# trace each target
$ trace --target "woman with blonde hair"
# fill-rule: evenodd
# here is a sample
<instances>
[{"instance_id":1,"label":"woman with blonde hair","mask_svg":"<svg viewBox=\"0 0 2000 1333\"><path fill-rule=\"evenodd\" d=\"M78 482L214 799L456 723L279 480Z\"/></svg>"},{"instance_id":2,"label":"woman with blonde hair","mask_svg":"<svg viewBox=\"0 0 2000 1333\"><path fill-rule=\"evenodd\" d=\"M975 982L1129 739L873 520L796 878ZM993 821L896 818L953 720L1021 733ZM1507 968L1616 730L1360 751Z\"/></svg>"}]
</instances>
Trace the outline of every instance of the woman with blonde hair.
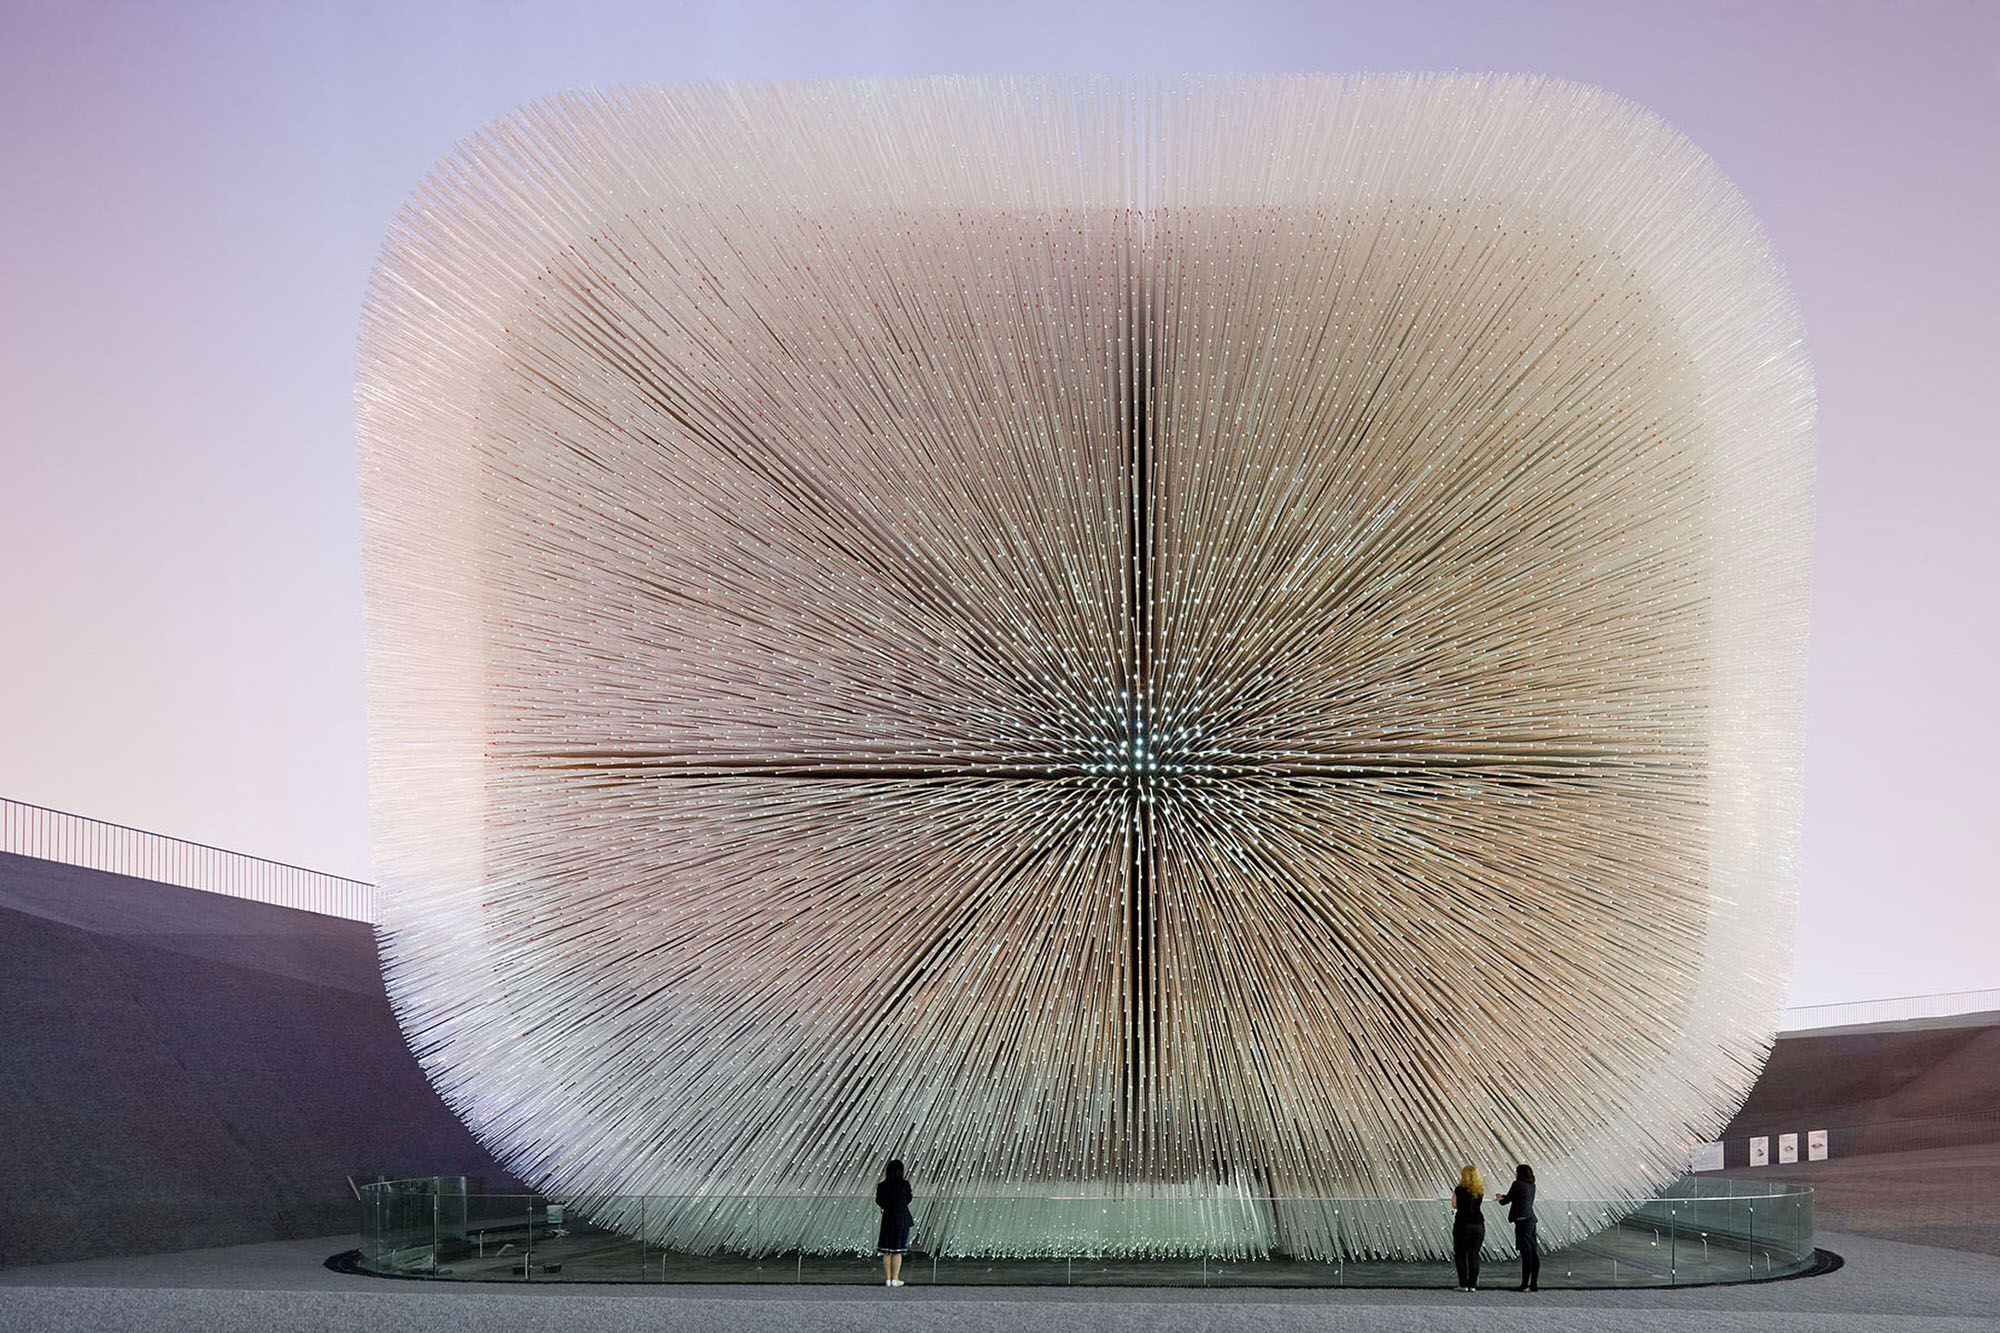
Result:
<instances>
[{"instance_id":1,"label":"woman with blonde hair","mask_svg":"<svg viewBox=\"0 0 2000 1333\"><path fill-rule=\"evenodd\" d=\"M1482 1200L1485 1190L1483 1179L1477 1168L1468 1164L1463 1167L1458 1184L1451 1193L1454 1209L1453 1232L1453 1247L1459 1291L1477 1290L1481 1250L1484 1242L1484 1227Z\"/></svg>"}]
</instances>

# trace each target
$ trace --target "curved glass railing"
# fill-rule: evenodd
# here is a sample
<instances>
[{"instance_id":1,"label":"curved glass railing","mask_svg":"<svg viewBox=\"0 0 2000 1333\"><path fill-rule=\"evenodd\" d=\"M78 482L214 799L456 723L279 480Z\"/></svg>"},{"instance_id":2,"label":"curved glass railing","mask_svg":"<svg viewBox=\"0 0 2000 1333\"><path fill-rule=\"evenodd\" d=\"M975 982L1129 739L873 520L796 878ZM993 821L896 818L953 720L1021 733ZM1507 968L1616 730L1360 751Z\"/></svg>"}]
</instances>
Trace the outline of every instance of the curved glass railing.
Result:
<instances>
[{"instance_id":1,"label":"curved glass railing","mask_svg":"<svg viewBox=\"0 0 2000 1333\"><path fill-rule=\"evenodd\" d=\"M1450 1262L1399 1252L1388 1239L1433 1234L1448 1247L1451 1211L1443 1200L1212 1198L1208 1199L958 1198L946 1204L917 1202L917 1225L902 1274L908 1284L1119 1285L1453 1286ZM382 1275L468 1281L840 1283L882 1280L873 1252L879 1215L872 1200L857 1198L620 1196L590 1201L588 1217L576 1205L535 1194L470 1194L462 1177L384 1182L362 1187L360 1270ZM1648 1287L1758 1281L1804 1273L1815 1263L1812 1191L1802 1187L1701 1177L1640 1203L1538 1199L1542 1247L1541 1285L1552 1288ZM1511 1229L1490 1204L1482 1286L1511 1286L1517 1281Z\"/></svg>"}]
</instances>

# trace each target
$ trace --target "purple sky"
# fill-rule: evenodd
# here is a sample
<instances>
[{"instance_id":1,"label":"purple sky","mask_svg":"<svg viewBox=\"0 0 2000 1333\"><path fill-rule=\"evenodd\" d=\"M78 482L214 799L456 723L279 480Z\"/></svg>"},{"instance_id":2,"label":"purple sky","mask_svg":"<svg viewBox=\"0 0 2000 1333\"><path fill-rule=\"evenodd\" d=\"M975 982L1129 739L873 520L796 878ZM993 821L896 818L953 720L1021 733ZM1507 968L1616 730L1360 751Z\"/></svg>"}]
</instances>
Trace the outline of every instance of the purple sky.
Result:
<instances>
[{"instance_id":1,"label":"purple sky","mask_svg":"<svg viewBox=\"0 0 2000 1333\"><path fill-rule=\"evenodd\" d=\"M1819 379L1822 417L1797 1004L2000 985L1995 694L1996 386L2000 376L2000 6L1991 3L1523 4L1040 3L604 4L101 4L0 0L0 778L1 794L361 877L369 875L358 539L350 395L358 308L376 248L403 195L453 142L515 104L564 88L626 81L970 73L1493 70L1549 73L1602 85L1659 111L1717 159L1761 214L1798 288Z\"/></svg>"}]
</instances>

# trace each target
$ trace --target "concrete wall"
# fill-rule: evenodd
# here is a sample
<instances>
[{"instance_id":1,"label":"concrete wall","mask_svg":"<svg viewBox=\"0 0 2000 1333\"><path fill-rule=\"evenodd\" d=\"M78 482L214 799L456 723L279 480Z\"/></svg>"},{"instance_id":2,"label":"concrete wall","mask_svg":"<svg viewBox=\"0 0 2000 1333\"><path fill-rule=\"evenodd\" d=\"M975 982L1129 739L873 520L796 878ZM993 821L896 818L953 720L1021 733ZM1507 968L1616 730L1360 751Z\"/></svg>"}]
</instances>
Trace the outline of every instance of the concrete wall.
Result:
<instances>
[{"instance_id":1,"label":"concrete wall","mask_svg":"<svg viewBox=\"0 0 2000 1333\"><path fill-rule=\"evenodd\" d=\"M0 1266L349 1232L359 1217L346 1177L481 1173L498 1187L500 1172L432 1091L399 1034L382 990L372 930L363 924L0 853L0 1182Z\"/></svg>"},{"instance_id":2,"label":"concrete wall","mask_svg":"<svg viewBox=\"0 0 2000 1333\"><path fill-rule=\"evenodd\" d=\"M1953 1020L1927 1020L1856 1030L1781 1037L1751 1094L1725 1134L1725 1138L1792 1132L1813 1128L2000 1115L2000 1027L1995 1015L1969 1015ZM2000 1118L1995 1119L1991 1138L2000 1138Z\"/></svg>"}]
</instances>

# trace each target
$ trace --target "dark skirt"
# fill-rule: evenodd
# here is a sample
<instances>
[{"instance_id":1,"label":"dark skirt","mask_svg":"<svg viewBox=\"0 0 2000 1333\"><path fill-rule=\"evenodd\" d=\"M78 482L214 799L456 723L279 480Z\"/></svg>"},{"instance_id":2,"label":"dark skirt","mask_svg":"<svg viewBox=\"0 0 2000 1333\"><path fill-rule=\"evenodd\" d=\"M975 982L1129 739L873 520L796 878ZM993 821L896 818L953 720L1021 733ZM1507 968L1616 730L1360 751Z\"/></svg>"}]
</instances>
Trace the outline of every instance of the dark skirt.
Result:
<instances>
[{"instance_id":1,"label":"dark skirt","mask_svg":"<svg viewBox=\"0 0 2000 1333\"><path fill-rule=\"evenodd\" d=\"M880 1228L878 1240L878 1254L900 1254L907 1250L911 1224L907 1218L897 1218L894 1214L885 1212Z\"/></svg>"}]
</instances>

